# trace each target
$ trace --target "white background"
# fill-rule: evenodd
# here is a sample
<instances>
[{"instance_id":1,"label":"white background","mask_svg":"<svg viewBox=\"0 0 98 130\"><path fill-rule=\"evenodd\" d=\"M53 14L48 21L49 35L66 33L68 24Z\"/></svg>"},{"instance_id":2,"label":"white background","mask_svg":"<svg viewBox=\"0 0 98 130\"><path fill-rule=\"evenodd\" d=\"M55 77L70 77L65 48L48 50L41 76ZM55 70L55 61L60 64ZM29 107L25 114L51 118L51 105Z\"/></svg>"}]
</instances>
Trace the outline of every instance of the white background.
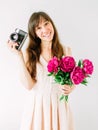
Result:
<instances>
[{"instance_id":1,"label":"white background","mask_svg":"<svg viewBox=\"0 0 98 130\"><path fill-rule=\"evenodd\" d=\"M98 63L97 53L98 35L98 1L96 0L45 0L26 0L28 1L20 0L4 0L0 2L0 130L19 130L24 105L27 94L28 93L21 84L19 80L18 69L18 61L14 54L9 51L6 45L6 41L8 40L10 33L14 32L14 29L18 27L27 32L27 28L28 20L31 14L35 11L46 11L51 17L55 23L62 43L68 45L72 48L73 55L77 60L83 58L87 58L91 60L94 64L94 72L89 81L88 86L79 85L75 90L70 96L70 100L75 122L76 130L98 130L98 93L98 87L96 79L98 78L98 67L97 69ZM25 49L26 42L23 48Z\"/></svg>"}]
</instances>

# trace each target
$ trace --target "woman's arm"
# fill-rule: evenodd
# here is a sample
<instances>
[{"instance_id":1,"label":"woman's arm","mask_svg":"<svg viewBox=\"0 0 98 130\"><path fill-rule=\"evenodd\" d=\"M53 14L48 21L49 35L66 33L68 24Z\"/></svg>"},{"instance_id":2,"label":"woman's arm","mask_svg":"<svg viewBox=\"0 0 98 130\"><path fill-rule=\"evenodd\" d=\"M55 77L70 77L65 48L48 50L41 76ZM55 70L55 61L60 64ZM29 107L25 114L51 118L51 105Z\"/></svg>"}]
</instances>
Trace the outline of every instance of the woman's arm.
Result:
<instances>
[{"instance_id":1,"label":"woman's arm","mask_svg":"<svg viewBox=\"0 0 98 130\"><path fill-rule=\"evenodd\" d=\"M26 89L31 90L35 84L35 80L34 82L32 78L31 77L31 76L26 67L25 60L23 56L23 54L21 50L19 51L14 47L17 46L17 43L13 43L12 41L8 41L7 43L9 48L12 52L16 54L18 62L19 72L20 79L23 85Z\"/></svg>"},{"instance_id":2,"label":"woman's arm","mask_svg":"<svg viewBox=\"0 0 98 130\"><path fill-rule=\"evenodd\" d=\"M25 86L23 87L27 88L29 90L31 90L35 84L35 82L32 78L26 67L25 61L23 57L23 54L21 58L20 56L18 60L19 60L19 71L21 83Z\"/></svg>"}]
</instances>

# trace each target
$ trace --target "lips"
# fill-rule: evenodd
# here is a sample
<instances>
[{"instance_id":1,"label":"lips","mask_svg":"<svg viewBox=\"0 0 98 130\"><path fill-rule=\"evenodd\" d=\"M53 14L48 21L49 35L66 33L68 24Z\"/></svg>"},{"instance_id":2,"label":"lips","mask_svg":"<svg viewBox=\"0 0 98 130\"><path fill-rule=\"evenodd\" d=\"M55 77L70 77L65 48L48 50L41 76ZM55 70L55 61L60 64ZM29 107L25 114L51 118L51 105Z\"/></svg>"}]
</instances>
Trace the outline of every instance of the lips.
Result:
<instances>
[{"instance_id":1,"label":"lips","mask_svg":"<svg viewBox=\"0 0 98 130\"><path fill-rule=\"evenodd\" d=\"M42 37L50 37L51 36L51 32L47 34L42 35L44 36Z\"/></svg>"}]
</instances>

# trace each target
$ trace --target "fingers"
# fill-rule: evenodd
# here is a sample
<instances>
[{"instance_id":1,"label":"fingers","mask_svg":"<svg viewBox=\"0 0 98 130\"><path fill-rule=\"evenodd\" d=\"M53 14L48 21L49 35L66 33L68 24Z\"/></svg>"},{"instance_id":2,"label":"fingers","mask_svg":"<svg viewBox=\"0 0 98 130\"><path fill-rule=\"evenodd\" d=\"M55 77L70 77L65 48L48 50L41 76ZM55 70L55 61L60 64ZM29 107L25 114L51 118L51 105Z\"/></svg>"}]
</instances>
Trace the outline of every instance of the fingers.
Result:
<instances>
[{"instance_id":1,"label":"fingers","mask_svg":"<svg viewBox=\"0 0 98 130\"><path fill-rule=\"evenodd\" d=\"M14 42L10 40L8 40L7 43L8 49L13 53L22 57L23 57L22 51L17 49L16 50L16 46L18 46L18 43Z\"/></svg>"},{"instance_id":2,"label":"fingers","mask_svg":"<svg viewBox=\"0 0 98 130\"><path fill-rule=\"evenodd\" d=\"M8 40L7 43L8 49L14 54L19 57L23 59L23 54L21 50L16 49L16 46L18 46L18 43L14 42L10 40Z\"/></svg>"},{"instance_id":3,"label":"fingers","mask_svg":"<svg viewBox=\"0 0 98 130\"><path fill-rule=\"evenodd\" d=\"M8 48L12 50L16 50L16 46L18 46L18 43L14 42L13 42L10 40L7 41Z\"/></svg>"},{"instance_id":4,"label":"fingers","mask_svg":"<svg viewBox=\"0 0 98 130\"><path fill-rule=\"evenodd\" d=\"M61 85L60 88L61 86L62 93L66 95L67 93L67 95L71 93L72 89L71 86L67 85Z\"/></svg>"}]
</instances>

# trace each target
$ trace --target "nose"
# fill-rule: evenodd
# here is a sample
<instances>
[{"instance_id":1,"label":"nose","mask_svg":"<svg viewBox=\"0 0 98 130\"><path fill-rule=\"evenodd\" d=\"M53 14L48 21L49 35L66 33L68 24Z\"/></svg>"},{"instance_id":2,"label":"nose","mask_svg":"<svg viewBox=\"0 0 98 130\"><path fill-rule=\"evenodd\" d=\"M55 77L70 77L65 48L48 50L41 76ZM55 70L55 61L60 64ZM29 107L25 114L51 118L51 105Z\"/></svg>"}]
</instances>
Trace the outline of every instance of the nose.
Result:
<instances>
[{"instance_id":1,"label":"nose","mask_svg":"<svg viewBox=\"0 0 98 130\"><path fill-rule=\"evenodd\" d=\"M47 34L49 29L45 26L42 27L42 32L45 34Z\"/></svg>"},{"instance_id":2,"label":"nose","mask_svg":"<svg viewBox=\"0 0 98 130\"><path fill-rule=\"evenodd\" d=\"M47 29L44 27L42 27L42 32L45 33Z\"/></svg>"}]
</instances>

